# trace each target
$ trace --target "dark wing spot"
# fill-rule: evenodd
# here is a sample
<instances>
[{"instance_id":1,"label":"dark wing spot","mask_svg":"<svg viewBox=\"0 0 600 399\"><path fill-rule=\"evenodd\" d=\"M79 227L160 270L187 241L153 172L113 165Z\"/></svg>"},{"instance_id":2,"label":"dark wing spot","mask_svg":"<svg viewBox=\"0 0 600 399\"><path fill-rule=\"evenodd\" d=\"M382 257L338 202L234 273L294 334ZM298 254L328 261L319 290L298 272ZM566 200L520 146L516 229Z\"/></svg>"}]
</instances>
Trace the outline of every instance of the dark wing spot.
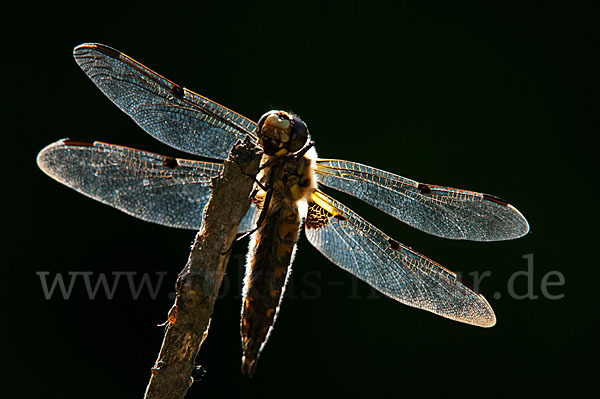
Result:
<instances>
[{"instance_id":1,"label":"dark wing spot","mask_svg":"<svg viewBox=\"0 0 600 399\"><path fill-rule=\"evenodd\" d=\"M85 141L83 140L63 139L62 142L62 144L72 146L87 146L92 147L94 146L94 142Z\"/></svg>"},{"instance_id":2,"label":"dark wing spot","mask_svg":"<svg viewBox=\"0 0 600 399\"><path fill-rule=\"evenodd\" d=\"M178 163L176 159L172 157L165 156L163 162L163 166L168 167L166 168L174 169L178 167Z\"/></svg>"},{"instance_id":3,"label":"dark wing spot","mask_svg":"<svg viewBox=\"0 0 600 399\"><path fill-rule=\"evenodd\" d=\"M121 52L110 47L105 45L100 44L96 44L95 46L97 50L103 53L116 58L120 58Z\"/></svg>"},{"instance_id":4,"label":"dark wing spot","mask_svg":"<svg viewBox=\"0 0 600 399\"><path fill-rule=\"evenodd\" d=\"M395 250L399 250L400 248L400 243L397 241L391 238L389 238L388 241L389 244L391 249Z\"/></svg>"},{"instance_id":5,"label":"dark wing spot","mask_svg":"<svg viewBox=\"0 0 600 399\"><path fill-rule=\"evenodd\" d=\"M173 84L170 89L171 93L177 98L179 99L183 99L184 97L184 89L180 86L176 84Z\"/></svg>"},{"instance_id":6,"label":"dark wing spot","mask_svg":"<svg viewBox=\"0 0 600 399\"><path fill-rule=\"evenodd\" d=\"M320 206L315 203L310 203L308 211L307 216L305 220L305 228L310 229L316 229L321 228L325 226L329 223L329 219L332 215Z\"/></svg>"},{"instance_id":7,"label":"dark wing spot","mask_svg":"<svg viewBox=\"0 0 600 399\"><path fill-rule=\"evenodd\" d=\"M336 214L334 217L338 220L340 220L347 221L347 220L344 216L340 214Z\"/></svg>"},{"instance_id":8,"label":"dark wing spot","mask_svg":"<svg viewBox=\"0 0 600 399\"><path fill-rule=\"evenodd\" d=\"M509 203L495 196L487 194L483 194L483 199L491 201L497 203L501 205L507 206L508 204Z\"/></svg>"},{"instance_id":9,"label":"dark wing spot","mask_svg":"<svg viewBox=\"0 0 600 399\"><path fill-rule=\"evenodd\" d=\"M431 188L427 185L419 182L417 187L421 194L430 194L432 193Z\"/></svg>"}]
</instances>

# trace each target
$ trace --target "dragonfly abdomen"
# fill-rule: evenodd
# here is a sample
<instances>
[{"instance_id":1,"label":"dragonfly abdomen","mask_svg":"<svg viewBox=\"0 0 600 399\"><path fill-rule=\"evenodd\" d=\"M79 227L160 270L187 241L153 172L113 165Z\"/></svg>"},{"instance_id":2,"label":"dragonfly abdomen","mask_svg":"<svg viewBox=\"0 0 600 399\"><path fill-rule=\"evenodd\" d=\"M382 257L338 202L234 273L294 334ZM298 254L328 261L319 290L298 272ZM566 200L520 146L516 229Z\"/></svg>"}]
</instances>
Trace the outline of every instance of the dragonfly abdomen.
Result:
<instances>
[{"instance_id":1,"label":"dragonfly abdomen","mask_svg":"<svg viewBox=\"0 0 600 399\"><path fill-rule=\"evenodd\" d=\"M274 324L284 292L285 286L290 273L301 223L302 213L305 213L306 201L316 187L313 171L316 155L314 151L303 157L276 161L274 165L264 168L261 178L268 183L271 196L270 201L265 201L266 193L257 196L257 200L262 206L267 206L266 217L253 237L249 248L243 297L241 327L243 356L242 361L242 373L253 375L260 352L267 341ZM272 158L266 155L264 160L268 163Z\"/></svg>"},{"instance_id":2,"label":"dragonfly abdomen","mask_svg":"<svg viewBox=\"0 0 600 399\"><path fill-rule=\"evenodd\" d=\"M266 219L251 241L246 274L242 311L241 326L243 356L242 361L242 373L253 376L259 354L267 340L276 318L290 272L300 225L300 214L296 202L278 200L274 198L271 202Z\"/></svg>"}]
</instances>

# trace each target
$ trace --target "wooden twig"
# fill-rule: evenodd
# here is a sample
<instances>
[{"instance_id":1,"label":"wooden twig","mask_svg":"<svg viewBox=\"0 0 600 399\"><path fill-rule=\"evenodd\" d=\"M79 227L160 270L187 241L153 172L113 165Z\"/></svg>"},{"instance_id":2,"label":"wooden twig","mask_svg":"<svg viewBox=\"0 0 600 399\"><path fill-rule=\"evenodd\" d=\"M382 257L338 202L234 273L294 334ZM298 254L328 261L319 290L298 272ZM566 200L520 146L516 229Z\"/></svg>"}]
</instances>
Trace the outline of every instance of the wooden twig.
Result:
<instances>
[{"instance_id":1,"label":"wooden twig","mask_svg":"<svg viewBox=\"0 0 600 399\"><path fill-rule=\"evenodd\" d=\"M260 151L247 140L243 145L234 146L225 164L223 175L212 180L212 196L205 210L203 229L197 233L187 264L179 275L176 286L177 295L174 304L169 313L164 339L158 358L152 370L151 377L145 393L145 399L182 399L193 382L192 374L195 368L195 360L201 345L208 333L211 314L228 262L231 246L236 236L239 223L248 210L250 203L249 197L260 162Z\"/></svg>"}]
</instances>

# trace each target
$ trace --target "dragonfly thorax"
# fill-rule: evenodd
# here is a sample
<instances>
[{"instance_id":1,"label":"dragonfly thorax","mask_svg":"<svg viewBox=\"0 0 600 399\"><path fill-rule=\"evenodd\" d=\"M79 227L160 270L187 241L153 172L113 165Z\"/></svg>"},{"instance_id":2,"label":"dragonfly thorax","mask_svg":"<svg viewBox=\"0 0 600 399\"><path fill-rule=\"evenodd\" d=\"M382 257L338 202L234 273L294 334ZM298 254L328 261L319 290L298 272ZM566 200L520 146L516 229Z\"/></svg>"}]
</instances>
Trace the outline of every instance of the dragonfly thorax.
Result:
<instances>
[{"instance_id":1,"label":"dragonfly thorax","mask_svg":"<svg viewBox=\"0 0 600 399\"><path fill-rule=\"evenodd\" d=\"M260 118L257 128L257 133L260 143L266 155L275 156L281 156L295 153L302 149L308 140L309 134L306 124L299 118L284 111L278 111L274 110L266 113Z\"/></svg>"}]
</instances>

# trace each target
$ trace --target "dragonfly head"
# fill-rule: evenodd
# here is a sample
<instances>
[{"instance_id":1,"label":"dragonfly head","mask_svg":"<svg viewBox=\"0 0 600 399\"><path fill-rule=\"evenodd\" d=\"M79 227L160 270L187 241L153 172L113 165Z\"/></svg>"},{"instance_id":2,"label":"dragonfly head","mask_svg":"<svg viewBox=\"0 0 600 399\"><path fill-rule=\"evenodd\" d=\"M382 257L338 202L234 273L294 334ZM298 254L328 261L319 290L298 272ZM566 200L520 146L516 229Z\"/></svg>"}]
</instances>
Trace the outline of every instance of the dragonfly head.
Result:
<instances>
[{"instance_id":1,"label":"dragonfly head","mask_svg":"<svg viewBox=\"0 0 600 399\"><path fill-rule=\"evenodd\" d=\"M260 118L257 128L257 134L264 151L267 155L276 156L280 156L294 153L302 149L306 143L309 137L307 126L301 119L284 111L269 111Z\"/></svg>"}]
</instances>

